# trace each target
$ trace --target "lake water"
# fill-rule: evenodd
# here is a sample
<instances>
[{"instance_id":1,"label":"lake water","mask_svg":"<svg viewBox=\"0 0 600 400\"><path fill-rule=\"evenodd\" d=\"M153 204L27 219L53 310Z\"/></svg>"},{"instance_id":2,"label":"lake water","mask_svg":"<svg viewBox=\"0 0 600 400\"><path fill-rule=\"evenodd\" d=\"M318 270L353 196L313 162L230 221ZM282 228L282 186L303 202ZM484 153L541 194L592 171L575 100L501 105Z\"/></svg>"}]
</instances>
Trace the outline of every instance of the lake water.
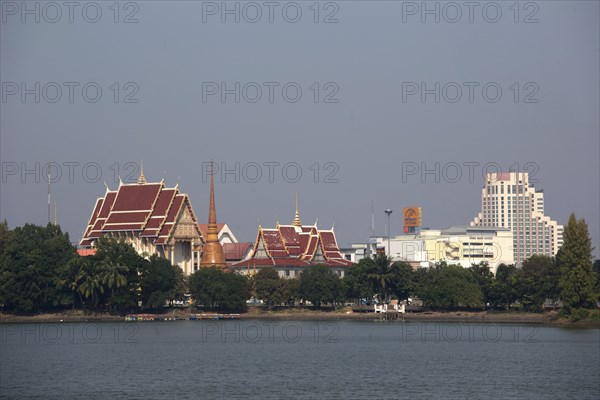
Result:
<instances>
[{"instance_id":1,"label":"lake water","mask_svg":"<svg viewBox=\"0 0 600 400\"><path fill-rule=\"evenodd\" d=\"M245 321L185 321L126 323L30 324L1 324L0 398L88 399L105 398L150 399L178 398L187 399L283 399L544 399L600 399L600 330L519 325L465 324L363 321Z\"/></svg>"}]
</instances>

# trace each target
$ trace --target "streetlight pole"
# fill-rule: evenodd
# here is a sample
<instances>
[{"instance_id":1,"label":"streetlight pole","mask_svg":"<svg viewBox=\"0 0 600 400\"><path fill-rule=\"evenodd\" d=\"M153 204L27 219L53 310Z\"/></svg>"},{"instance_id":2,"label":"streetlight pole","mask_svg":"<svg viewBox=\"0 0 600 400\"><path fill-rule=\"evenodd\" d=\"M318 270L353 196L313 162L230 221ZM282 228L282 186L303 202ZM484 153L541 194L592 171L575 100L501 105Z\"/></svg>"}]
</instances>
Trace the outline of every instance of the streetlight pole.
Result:
<instances>
[{"instance_id":1,"label":"streetlight pole","mask_svg":"<svg viewBox=\"0 0 600 400\"><path fill-rule=\"evenodd\" d=\"M386 209L385 212L387 214L388 220L387 228L388 248L388 257L391 257L390 248L390 215L392 214L393 210L389 209Z\"/></svg>"}]
</instances>

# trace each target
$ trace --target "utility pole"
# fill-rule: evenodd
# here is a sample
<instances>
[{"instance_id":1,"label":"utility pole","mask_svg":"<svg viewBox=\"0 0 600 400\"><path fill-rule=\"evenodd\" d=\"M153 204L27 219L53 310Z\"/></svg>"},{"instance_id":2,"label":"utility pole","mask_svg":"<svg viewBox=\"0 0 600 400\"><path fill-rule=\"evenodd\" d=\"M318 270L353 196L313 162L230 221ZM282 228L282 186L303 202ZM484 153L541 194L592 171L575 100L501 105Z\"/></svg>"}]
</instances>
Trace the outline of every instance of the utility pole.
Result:
<instances>
[{"instance_id":1,"label":"utility pole","mask_svg":"<svg viewBox=\"0 0 600 400\"><path fill-rule=\"evenodd\" d=\"M392 214L393 210L389 209L386 209L385 212L387 214L388 220L387 229L388 247L388 257L391 257L390 248L390 215Z\"/></svg>"}]
</instances>

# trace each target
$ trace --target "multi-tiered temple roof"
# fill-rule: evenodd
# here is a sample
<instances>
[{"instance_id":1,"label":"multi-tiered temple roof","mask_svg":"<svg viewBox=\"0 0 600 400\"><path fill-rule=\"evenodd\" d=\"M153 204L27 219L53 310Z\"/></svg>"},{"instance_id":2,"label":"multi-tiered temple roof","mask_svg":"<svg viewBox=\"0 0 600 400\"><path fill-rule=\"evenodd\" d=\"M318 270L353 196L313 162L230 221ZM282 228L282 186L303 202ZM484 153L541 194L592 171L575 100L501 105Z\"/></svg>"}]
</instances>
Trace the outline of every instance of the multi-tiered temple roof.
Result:
<instances>
[{"instance_id":1,"label":"multi-tiered temple roof","mask_svg":"<svg viewBox=\"0 0 600 400\"><path fill-rule=\"evenodd\" d=\"M79 245L86 246L92 246L97 239L104 235L110 234L131 233L140 238L145 238L148 242L156 246L167 244L174 234L177 223L182 219L186 230L190 230L189 236L202 239L202 234L197 225L197 220L187 194L180 193L178 186L167 188L163 181L156 183L146 183L145 179L142 174L136 184L125 184L121 182L117 190L113 191L108 189L103 197L98 198L82 239Z\"/></svg>"},{"instance_id":2,"label":"multi-tiered temple roof","mask_svg":"<svg viewBox=\"0 0 600 400\"><path fill-rule=\"evenodd\" d=\"M297 199L296 201L296 213L292 225L281 225L277 223L276 228L267 229L259 226L256 240L254 244L250 258L241 262L234 264L234 267L245 267L249 268L270 266L275 267L302 267L317 264L335 267L342 267L351 266L352 262L345 259L340 251L333 228L329 230L318 229L317 224L311 225L302 225L298 211Z\"/></svg>"}]
</instances>

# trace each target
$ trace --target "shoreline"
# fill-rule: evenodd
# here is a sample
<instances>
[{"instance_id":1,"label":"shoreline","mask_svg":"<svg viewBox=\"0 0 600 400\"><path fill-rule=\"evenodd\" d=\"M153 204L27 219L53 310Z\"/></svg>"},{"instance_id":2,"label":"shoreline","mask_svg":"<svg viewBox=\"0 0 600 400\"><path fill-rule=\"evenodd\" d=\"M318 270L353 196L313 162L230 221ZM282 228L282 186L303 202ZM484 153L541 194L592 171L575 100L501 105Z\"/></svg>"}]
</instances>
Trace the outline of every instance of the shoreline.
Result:
<instances>
[{"instance_id":1,"label":"shoreline","mask_svg":"<svg viewBox=\"0 0 600 400\"><path fill-rule=\"evenodd\" d=\"M587 320L575 322L558 318L557 312L535 313L513 312L493 312L483 311L479 312L450 311L446 312L431 312L405 313L398 321L411 322L478 323L495 324L529 324L551 326L585 328L600 328L600 324L596 321ZM370 313L357 313L346 309L338 311L289 310L285 311L250 310L239 314L239 320L268 320L325 321L376 321L382 319L380 314ZM87 313L77 310L28 316L0 313L0 324L43 323L118 322L125 322L125 316L102 313ZM189 310L177 309L154 315L163 318L172 318L176 320L187 320L191 314Z\"/></svg>"}]
</instances>

